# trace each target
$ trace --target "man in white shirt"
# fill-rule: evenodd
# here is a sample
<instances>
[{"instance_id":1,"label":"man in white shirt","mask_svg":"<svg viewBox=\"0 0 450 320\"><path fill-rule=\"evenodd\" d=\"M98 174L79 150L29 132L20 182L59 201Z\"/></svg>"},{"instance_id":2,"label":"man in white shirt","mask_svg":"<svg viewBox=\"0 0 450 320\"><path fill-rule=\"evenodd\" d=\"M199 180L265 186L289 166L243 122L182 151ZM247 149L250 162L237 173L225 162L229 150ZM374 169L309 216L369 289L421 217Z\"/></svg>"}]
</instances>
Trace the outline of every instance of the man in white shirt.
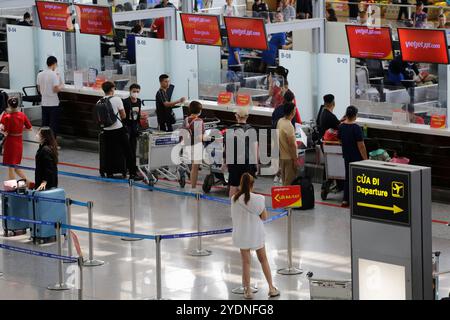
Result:
<instances>
[{"instance_id":1,"label":"man in white shirt","mask_svg":"<svg viewBox=\"0 0 450 320\"><path fill-rule=\"evenodd\" d=\"M59 73L56 70L58 65L57 58L51 55L47 60L48 69L39 73L37 77L37 86L42 98L42 127L47 126L51 128L55 136L57 135L59 123L60 110L58 94L64 85Z\"/></svg>"},{"instance_id":2,"label":"man in white shirt","mask_svg":"<svg viewBox=\"0 0 450 320\"><path fill-rule=\"evenodd\" d=\"M106 150L106 155L113 157L116 156L109 151L117 151L122 153L126 160L126 165L129 173L130 179L138 180L136 173L137 169L136 164L136 159L133 158L131 149L127 133L127 129L123 126L122 121L126 118L126 114L122 99L119 97L115 96L115 84L107 80L102 86L106 98L109 98L113 110L117 117L116 122L110 126L103 128L106 145L106 149L111 148L111 150Z\"/></svg>"}]
</instances>

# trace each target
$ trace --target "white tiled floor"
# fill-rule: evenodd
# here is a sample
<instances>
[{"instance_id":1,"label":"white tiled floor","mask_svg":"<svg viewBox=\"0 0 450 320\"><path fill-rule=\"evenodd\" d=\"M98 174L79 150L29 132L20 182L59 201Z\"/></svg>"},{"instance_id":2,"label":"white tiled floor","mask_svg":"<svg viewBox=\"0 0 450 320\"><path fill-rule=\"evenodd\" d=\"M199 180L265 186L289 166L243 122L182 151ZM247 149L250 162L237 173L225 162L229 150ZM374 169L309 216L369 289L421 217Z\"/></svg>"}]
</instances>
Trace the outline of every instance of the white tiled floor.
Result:
<instances>
[{"instance_id":1,"label":"white tiled floor","mask_svg":"<svg viewBox=\"0 0 450 320\"><path fill-rule=\"evenodd\" d=\"M317 278L350 279L350 260L349 211L338 207L317 204L314 210L294 212L294 262L306 271L300 276L284 276L276 274L276 270L286 266L286 219L278 220L266 226L268 255L276 284L282 292L280 299L309 299L309 290L306 272L312 271ZM190 257L187 252L196 247L196 239L186 239L166 240L162 242L162 277L163 297L173 299L242 299L230 291L241 283L239 251L232 246L230 234L202 238L204 247L212 250L213 254L207 257ZM155 243L151 241L125 242L115 236L94 235L95 258L107 261L104 266L84 269L84 298L89 299L143 299L155 296ZM0 299L76 299L76 291L64 292L54 292L46 290L46 286L57 281L57 261L0 250L0 271L5 273L0 279ZM136 232L146 234L169 234L196 231L196 221L195 200L163 193L136 190ZM102 229L121 231L128 231L128 186L76 179L60 176L60 184L72 199L84 201L94 200L94 227ZM213 202L202 202L202 230L227 228L231 226L230 212L226 205ZM442 251L441 269L450 268L450 228L440 224L433 224L433 249ZM93 153L62 149L60 161L93 167L98 167L97 155ZM29 243L27 236L8 238L0 238L1 242L45 251L56 252L55 244L36 247ZM252 267L253 280L261 290L256 294L256 299L266 299L267 287L255 256ZM433 204L433 218L450 222L450 205ZM76 225L87 226L87 213L85 208L74 207L72 222ZM97 171L60 165L59 170L97 175ZM272 179L257 179L257 191L269 192ZM447 295L450 288L450 281L444 276L441 280L441 295ZM26 159L33 158L36 146L27 142L24 155ZM83 250L87 255L88 237L84 232L76 232L80 239ZM340 195L331 195L328 204L339 204ZM161 182L158 187L177 188L176 184ZM224 191L216 190L213 195L224 197ZM22 165L34 166L33 161L25 160ZM0 174L3 180L6 172L2 167Z\"/></svg>"}]
</instances>

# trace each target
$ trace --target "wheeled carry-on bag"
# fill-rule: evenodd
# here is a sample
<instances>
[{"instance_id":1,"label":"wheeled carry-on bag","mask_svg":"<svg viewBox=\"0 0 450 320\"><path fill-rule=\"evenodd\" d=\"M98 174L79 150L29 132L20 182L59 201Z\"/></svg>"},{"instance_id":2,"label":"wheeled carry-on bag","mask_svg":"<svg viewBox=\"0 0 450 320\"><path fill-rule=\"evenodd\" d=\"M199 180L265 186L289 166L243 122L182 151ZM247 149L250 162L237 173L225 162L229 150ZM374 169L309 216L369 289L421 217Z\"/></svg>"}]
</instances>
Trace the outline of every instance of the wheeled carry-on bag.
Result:
<instances>
[{"instance_id":1,"label":"wheeled carry-on bag","mask_svg":"<svg viewBox=\"0 0 450 320\"><path fill-rule=\"evenodd\" d=\"M301 187L302 205L302 207L296 209L300 210L304 210L313 209L315 205L315 202L314 187L309 177L301 176L297 176L292 183L292 185L300 185Z\"/></svg>"},{"instance_id":2,"label":"wheeled carry-on bag","mask_svg":"<svg viewBox=\"0 0 450 320\"><path fill-rule=\"evenodd\" d=\"M4 216L8 216L25 219L29 219L32 217L33 207L33 202L31 198L27 198L28 193L25 188L9 192L11 194L2 194L2 213ZM24 222L20 222L12 220L3 220L3 224L4 234L5 237L25 234L26 232L31 226L29 223ZM20 184L21 180L16 183ZM25 197L20 197L21 194Z\"/></svg>"},{"instance_id":3,"label":"wheeled carry-on bag","mask_svg":"<svg viewBox=\"0 0 450 320\"><path fill-rule=\"evenodd\" d=\"M112 176L116 174L121 174L125 179L127 171L125 158L121 151L117 148L114 148L113 144L107 148L107 144L104 132L99 133L99 146L100 170L100 175L103 177ZM111 148L113 150L107 150Z\"/></svg>"},{"instance_id":4,"label":"wheeled carry-on bag","mask_svg":"<svg viewBox=\"0 0 450 320\"><path fill-rule=\"evenodd\" d=\"M34 197L34 220L55 222L67 223L67 212L65 202L61 201L61 203L53 201L47 201L43 198L66 200L66 194L64 190L60 188L56 188L45 191L36 191L33 193ZM54 226L40 225L36 225L32 227L32 239L34 243L39 243L39 244L52 242L56 242L56 230ZM66 235L66 230L62 228L62 233Z\"/></svg>"}]
</instances>

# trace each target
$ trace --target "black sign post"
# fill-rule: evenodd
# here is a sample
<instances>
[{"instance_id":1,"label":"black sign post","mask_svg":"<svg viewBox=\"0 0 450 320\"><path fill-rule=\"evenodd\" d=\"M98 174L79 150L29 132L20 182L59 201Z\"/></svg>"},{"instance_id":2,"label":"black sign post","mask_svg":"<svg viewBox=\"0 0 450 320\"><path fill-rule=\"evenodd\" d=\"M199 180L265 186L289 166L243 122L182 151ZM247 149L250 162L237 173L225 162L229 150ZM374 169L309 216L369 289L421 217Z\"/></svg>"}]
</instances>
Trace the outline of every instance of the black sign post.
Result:
<instances>
[{"instance_id":1,"label":"black sign post","mask_svg":"<svg viewBox=\"0 0 450 320\"><path fill-rule=\"evenodd\" d=\"M431 168L372 161L368 160L350 164L350 187L352 278L353 299L433 299L432 276L431 222Z\"/></svg>"}]
</instances>

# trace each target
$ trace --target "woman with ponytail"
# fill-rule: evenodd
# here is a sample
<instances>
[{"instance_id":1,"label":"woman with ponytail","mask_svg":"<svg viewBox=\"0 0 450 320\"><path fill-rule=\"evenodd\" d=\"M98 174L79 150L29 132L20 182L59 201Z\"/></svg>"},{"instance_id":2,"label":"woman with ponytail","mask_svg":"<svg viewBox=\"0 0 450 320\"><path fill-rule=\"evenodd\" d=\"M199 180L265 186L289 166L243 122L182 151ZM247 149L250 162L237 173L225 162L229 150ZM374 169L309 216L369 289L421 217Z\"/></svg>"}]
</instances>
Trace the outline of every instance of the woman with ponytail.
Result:
<instances>
[{"instance_id":1,"label":"woman with ponytail","mask_svg":"<svg viewBox=\"0 0 450 320\"><path fill-rule=\"evenodd\" d=\"M250 287L250 278L251 250L256 250L256 253L269 287L269 297L275 297L280 295L278 289L273 285L271 271L266 254L265 245L265 238L263 221L269 217L265 205L265 200L264 196L253 193L254 177L248 173L244 173L241 179L239 190L232 198L231 205L231 210L233 225L233 244L240 249L242 262L243 273L244 299L253 299L253 294Z\"/></svg>"},{"instance_id":2,"label":"woman with ponytail","mask_svg":"<svg viewBox=\"0 0 450 320\"><path fill-rule=\"evenodd\" d=\"M31 130L32 126L26 115L20 111L18 98L13 97L8 99L8 109L2 116L0 121L2 126L2 131L5 136L5 140L3 148L3 164L12 166L8 168L8 180L16 180L16 175L22 179L27 180L24 172L20 169L12 167L17 166L21 164L23 152L23 137L22 137L24 130Z\"/></svg>"}]
</instances>

